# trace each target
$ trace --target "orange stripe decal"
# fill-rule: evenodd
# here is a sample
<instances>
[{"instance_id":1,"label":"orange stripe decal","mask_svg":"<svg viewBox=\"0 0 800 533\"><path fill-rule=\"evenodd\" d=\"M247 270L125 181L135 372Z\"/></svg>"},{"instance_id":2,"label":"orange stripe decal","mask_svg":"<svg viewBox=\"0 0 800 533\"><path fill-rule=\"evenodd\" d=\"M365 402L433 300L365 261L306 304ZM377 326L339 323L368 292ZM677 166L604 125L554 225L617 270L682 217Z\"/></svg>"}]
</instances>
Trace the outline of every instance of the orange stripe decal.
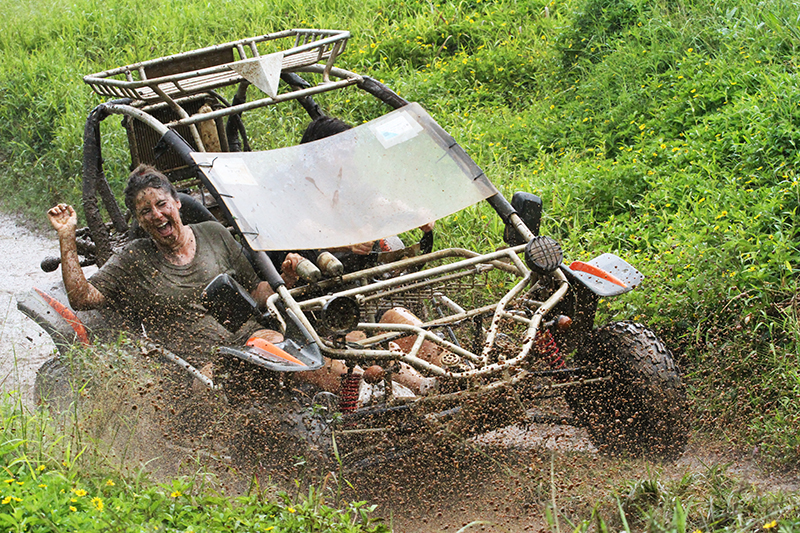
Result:
<instances>
[{"instance_id":1,"label":"orange stripe decal","mask_svg":"<svg viewBox=\"0 0 800 533\"><path fill-rule=\"evenodd\" d=\"M81 343L88 346L90 342L87 331L82 323L72 310L67 307L57 300L38 288L34 287L34 289L45 301L49 305L62 317L65 319L75 332Z\"/></svg>"},{"instance_id":2,"label":"orange stripe decal","mask_svg":"<svg viewBox=\"0 0 800 533\"><path fill-rule=\"evenodd\" d=\"M580 261L574 261L569 268L574 271L584 272L608 281L624 288L627 288L627 285L611 274L599 268L587 263Z\"/></svg>"},{"instance_id":3,"label":"orange stripe decal","mask_svg":"<svg viewBox=\"0 0 800 533\"><path fill-rule=\"evenodd\" d=\"M246 342L246 346L255 347L271 354L276 357L306 367L307 365L291 355L277 346L259 337L252 337Z\"/></svg>"}]
</instances>

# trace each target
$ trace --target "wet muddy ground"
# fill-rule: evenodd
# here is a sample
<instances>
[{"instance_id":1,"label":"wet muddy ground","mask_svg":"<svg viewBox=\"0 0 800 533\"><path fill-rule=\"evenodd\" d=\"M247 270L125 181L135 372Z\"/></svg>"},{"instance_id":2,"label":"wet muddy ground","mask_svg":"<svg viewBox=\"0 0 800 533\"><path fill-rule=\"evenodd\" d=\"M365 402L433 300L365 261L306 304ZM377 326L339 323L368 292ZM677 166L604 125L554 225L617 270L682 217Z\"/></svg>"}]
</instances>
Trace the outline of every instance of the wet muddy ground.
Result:
<instances>
[{"instance_id":1,"label":"wet muddy ground","mask_svg":"<svg viewBox=\"0 0 800 533\"><path fill-rule=\"evenodd\" d=\"M341 487L344 498L363 499L378 505L377 513L399 532L457 531L470 522L477 522L468 531L531 531L550 530L544 516L544 507L554 500L566 515L588 516L596 502L628 481L659 476L676 480L689 473L704 473L709 466L720 465L730 474L765 491L797 491L800 483L795 475L763 471L748 453L740 454L720 443L693 439L686 454L674 464L664 465L648 461L616 460L597 453L584 430L568 426L535 425L527 428L514 426L451 446L445 450L430 447L382 464L347 473L341 482L334 468L323 482L332 502L337 487ZM57 255L57 242L50 236L28 231L12 217L0 214L0 349L0 381L3 391L19 391L28 406L33 408L32 391L36 369L53 354L54 346L46 334L16 309L15 293L36 286L47 288L60 280L60 270L46 275L38 265L46 255ZM135 473L146 461L157 477L184 474L203 466L217 475L221 485L231 492L247 490L253 475L223 451L200 449L196 441L172 438L159 424L166 424L163 411L154 419L141 412L136 414L137 436L125 444L126 451L136 448L137 453L123 456L129 470ZM124 401L119 409L131 409Z\"/></svg>"},{"instance_id":2,"label":"wet muddy ground","mask_svg":"<svg viewBox=\"0 0 800 533\"><path fill-rule=\"evenodd\" d=\"M46 288L59 280L60 271L48 274L42 271L38 264L44 257L58 255L58 244L56 240L27 230L9 215L0 214L0 289L0 380L2 391L19 391L26 403L32 402L32 388L36 370L56 349L49 336L39 327L17 310L16 293L36 286Z\"/></svg>"}]
</instances>

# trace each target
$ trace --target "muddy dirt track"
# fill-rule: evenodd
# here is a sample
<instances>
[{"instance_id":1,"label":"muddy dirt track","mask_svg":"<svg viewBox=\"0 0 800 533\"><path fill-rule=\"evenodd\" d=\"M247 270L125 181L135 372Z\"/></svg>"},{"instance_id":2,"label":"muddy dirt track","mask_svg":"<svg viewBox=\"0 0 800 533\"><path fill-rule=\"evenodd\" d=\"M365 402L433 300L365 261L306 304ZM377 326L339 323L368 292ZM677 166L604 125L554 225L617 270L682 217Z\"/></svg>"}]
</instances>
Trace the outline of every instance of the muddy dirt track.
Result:
<instances>
[{"instance_id":1,"label":"muddy dirt track","mask_svg":"<svg viewBox=\"0 0 800 533\"><path fill-rule=\"evenodd\" d=\"M46 288L58 279L59 273L46 274L39 268L39 263L46 255L58 255L58 244L56 240L32 233L16 223L15 218L0 213L0 289L0 379L3 391L20 391L26 402L32 402L32 387L36 369L53 353L55 347L49 337L36 325L17 310L15 293L35 286Z\"/></svg>"},{"instance_id":2,"label":"muddy dirt track","mask_svg":"<svg viewBox=\"0 0 800 533\"><path fill-rule=\"evenodd\" d=\"M348 473L346 483L342 482L344 497L367 500L378 505L378 513L399 532L457 531L468 523L477 521L468 531L537 531L548 529L543 510L554 499L565 516L588 517L595 502L629 481L657 476L678 479L687 474L701 475L714 465L723 465L730 474L765 491L798 490L798 479L790 475L781 476L762 471L748 454L737 455L721 444L693 439L686 454L676 464L666 465L640 460L620 461L598 454L584 431L572 427L535 425L529 428L514 427L467 441L458 442L447 449L422 449L387 463ZM59 281L60 271L44 274L38 264L46 255L57 255L57 242L50 237L28 231L8 215L0 215L0 307L3 316L0 331L0 377L3 391L19 391L28 406L33 409L32 390L36 370L52 353L55 347L41 329L17 311L14 293L36 286L46 288ZM150 466L158 477L184 473L201 463L217 475L222 486L234 492L246 489L252 473L234 466L230 458L218 453L198 452L197 446L165 439L163 428L141 426L139 444L148 443L127 466L134 473L143 461L158 457ZM330 489L337 487L335 472L322 481ZM139 417L139 424L148 425L147 417Z\"/></svg>"}]
</instances>

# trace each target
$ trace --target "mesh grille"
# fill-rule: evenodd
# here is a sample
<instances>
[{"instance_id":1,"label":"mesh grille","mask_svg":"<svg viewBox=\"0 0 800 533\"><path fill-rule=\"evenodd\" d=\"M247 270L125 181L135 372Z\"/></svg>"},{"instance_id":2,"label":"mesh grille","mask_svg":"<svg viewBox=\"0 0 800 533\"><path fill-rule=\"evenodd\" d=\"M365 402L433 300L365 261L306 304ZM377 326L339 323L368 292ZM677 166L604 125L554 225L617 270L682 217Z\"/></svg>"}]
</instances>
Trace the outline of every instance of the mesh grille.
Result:
<instances>
[{"instance_id":1,"label":"mesh grille","mask_svg":"<svg viewBox=\"0 0 800 533\"><path fill-rule=\"evenodd\" d=\"M438 316L434 308L433 298L436 293L444 294L466 309L481 304L477 302L485 292L484 288L489 284L487 273L480 274L473 270L465 272L465 276L458 279L436 280L432 283L428 280L422 283L431 283L422 287L417 284L400 286L375 296L369 296L362 302L361 309L362 314L361 319L367 321L377 321L385 311L394 307L403 307L409 310L424 321Z\"/></svg>"},{"instance_id":2,"label":"mesh grille","mask_svg":"<svg viewBox=\"0 0 800 533\"><path fill-rule=\"evenodd\" d=\"M543 275L552 272L563 262L563 253L559 243L550 237L542 236L537 236L532 239L525 248L525 259L530 269Z\"/></svg>"}]
</instances>

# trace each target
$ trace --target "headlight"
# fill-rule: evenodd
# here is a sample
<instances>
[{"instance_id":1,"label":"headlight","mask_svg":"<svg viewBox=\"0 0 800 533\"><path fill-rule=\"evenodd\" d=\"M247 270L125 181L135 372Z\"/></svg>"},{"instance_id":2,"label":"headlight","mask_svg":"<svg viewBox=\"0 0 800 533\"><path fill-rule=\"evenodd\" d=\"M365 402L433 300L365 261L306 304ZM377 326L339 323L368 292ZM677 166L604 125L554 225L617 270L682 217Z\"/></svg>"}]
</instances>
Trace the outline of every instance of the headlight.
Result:
<instances>
[{"instance_id":1,"label":"headlight","mask_svg":"<svg viewBox=\"0 0 800 533\"><path fill-rule=\"evenodd\" d=\"M524 254L527 265L532 270L540 274L548 274L554 271L560 266L563 261L563 253L559 243L555 240L549 237L543 236L536 236L526 245Z\"/></svg>"}]
</instances>

